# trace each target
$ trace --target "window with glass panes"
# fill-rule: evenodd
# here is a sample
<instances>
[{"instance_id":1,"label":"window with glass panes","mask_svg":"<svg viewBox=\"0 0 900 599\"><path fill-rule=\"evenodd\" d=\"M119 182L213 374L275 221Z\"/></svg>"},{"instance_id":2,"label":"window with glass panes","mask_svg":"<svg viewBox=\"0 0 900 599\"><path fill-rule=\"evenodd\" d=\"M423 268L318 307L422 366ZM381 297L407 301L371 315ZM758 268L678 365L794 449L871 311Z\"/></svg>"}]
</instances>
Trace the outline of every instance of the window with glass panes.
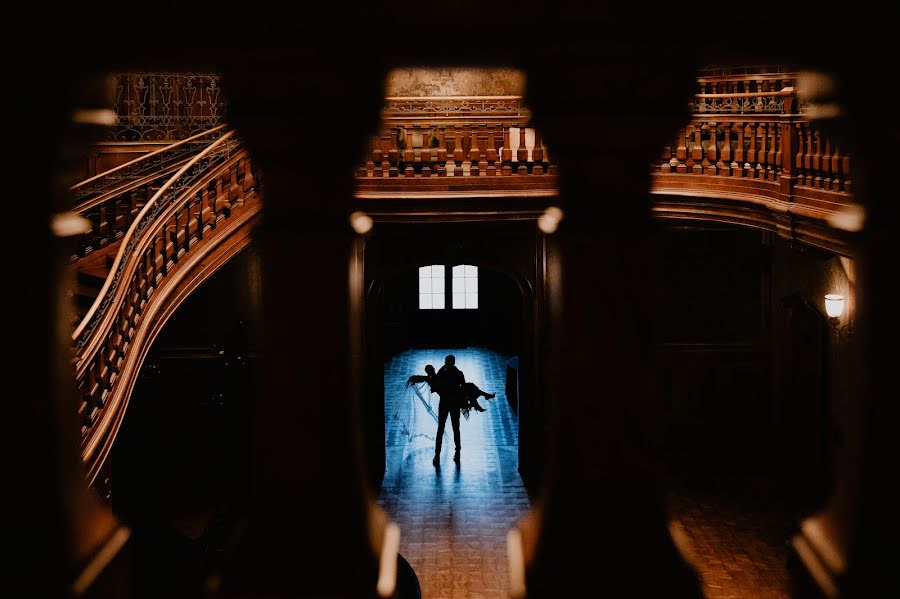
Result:
<instances>
[{"instance_id":1,"label":"window with glass panes","mask_svg":"<svg viewBox=\"0 0 900 599\"><path fill-rule=\"evenodd\" d=\"M445 309L445 265L430 265L419 268L419 309Z\"/></svg>"},{"instance_id":2,"label":"window with glass panes","mask_svg":"<svg viewBox=\"0 0 900 599\"><path fill-rule=\"evenodd\" d=\"M452 309L478 309L478 267L471 265L457 265L452 268Z\"/></svg>"}]
</instances>

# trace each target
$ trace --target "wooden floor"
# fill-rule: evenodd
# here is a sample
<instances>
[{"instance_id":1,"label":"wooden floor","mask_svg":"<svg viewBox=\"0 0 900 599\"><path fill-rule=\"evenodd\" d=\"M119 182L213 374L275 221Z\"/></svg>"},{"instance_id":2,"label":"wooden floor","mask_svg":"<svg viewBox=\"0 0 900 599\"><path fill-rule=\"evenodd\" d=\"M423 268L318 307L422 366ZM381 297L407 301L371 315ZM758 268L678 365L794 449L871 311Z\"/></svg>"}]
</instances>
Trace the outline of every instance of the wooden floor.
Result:
<instances>
[{"instance_id":1,"label":"wooden floor","mask_svg":"<svg viewBox=\"0 0 900 599\"><path fill-rule=\"evenodd\" d=\"M387 467L379 502L401 527L401 554L407 559L419 577L423 598L508 598L508 578L505 535L531 504L517 470L517 420L504 395L506 357L490 350L471 348L465 349L411 350L395 356L385 367ZM670 517L679 522L691 547L689 559L699 572L707 599L788 599L785 542L789 534L788 520L777 502L747 501L740 489L713 492L684 489L669 496ZM393 415L409 400L404 383L410 374L422 374L429 363L439 369L447 353L453 353L467 380L498 396L490 402L480 399L488 412L472 414L468 421L462 420L462 458L458 469L452 460L453 442L448 421L440 469L431 464L434 451L433 441L420 437L409 443L400 432L400 423ZM419 417L417 431L434 438L436 425L433 419Z\"/></svg>"}]
</instances>

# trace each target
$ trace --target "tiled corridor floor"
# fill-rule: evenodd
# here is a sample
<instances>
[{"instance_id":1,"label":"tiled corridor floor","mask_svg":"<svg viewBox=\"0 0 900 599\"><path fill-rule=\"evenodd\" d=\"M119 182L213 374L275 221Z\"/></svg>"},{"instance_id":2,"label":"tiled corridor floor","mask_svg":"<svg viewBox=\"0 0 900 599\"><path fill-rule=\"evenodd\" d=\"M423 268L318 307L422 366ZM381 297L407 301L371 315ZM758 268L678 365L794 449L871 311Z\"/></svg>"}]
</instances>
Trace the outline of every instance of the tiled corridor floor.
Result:
<instances>
[{"instance_id":1,"label":"tiled corridor floor","mask_svg":"<svg viewBox=\"0 0 900 599\"><path fill-rule=\"evenodd\" d=\"M506 534L531 505L517 470L517 420L509 407L504 392L507 357L490 350L467 348L463 349L411 350L395 356L385 367L385 390L387 441L387 467L379 502L401 527L401 552L417 573L424 598L504 598L508 596L508 577L506 555ZM420 437L408 443L400 432L399 422L393 418L399 402L407 401L405 382L410 374L423 374L425 365L430 363L439 369L448 353L455 354L458 366L468 381L497 396L492 401L478 400L487 412L472 413L469 420L461 419L461 462L458 469L452 460L454 446L449 418L440 469L435 469L431 462L434 452L434 441ZM436 427L434 420L419 417L417 430L434 438Z\"/></svg>"},{"instance_id":2,"label":"tiled corridor floor","mask_svg":"<svg viewBox=\"0 0 900 599\"><path fill-rule=\"evenodd\" d=\"M786 507L790 502L766 481L747 481L740 485L732 484L723 489L690 490L684 489L671 493L668 499L669 516L681 523L690 547L686 556L698 571L702 581L703 591L707 599L789 599L786 541L790 538L792 520Z\"/></svg>"},{"instance_id":3,"label":"tiled corridor floor","mask_svg":"<svg viewBox=\"0 0 900 599\"><path fill-rule=\"evenodd\" d=\"M505 538L508 531L531 505L517 470L517 419L509 408L504 393L506 356L485 349L467 349L409 350L394 357L385 366L387 466L379 502L401 527L401 552L415 570L421 584L423 598L504 598L509 596ZM788 599L785 542L789 537L789 518L775 494L767 494L757 485L716 492L685 489L671 494L668 501L670 517L680 522L691 549L688 557L699 572L706 599ZM462 420L462 460L458 469L452 461L453 442L449 420L440 469L432 467L434 441L420 437L407 443L394 414L408 399L404 383L410 374L422 374L427 363L439 368L448 353L453 353L467 380L498 396L490 402L479 400L488 410ZM420 414L415 431L434 437L436 426L434 420Z\"/></svg>"}]
</instances>

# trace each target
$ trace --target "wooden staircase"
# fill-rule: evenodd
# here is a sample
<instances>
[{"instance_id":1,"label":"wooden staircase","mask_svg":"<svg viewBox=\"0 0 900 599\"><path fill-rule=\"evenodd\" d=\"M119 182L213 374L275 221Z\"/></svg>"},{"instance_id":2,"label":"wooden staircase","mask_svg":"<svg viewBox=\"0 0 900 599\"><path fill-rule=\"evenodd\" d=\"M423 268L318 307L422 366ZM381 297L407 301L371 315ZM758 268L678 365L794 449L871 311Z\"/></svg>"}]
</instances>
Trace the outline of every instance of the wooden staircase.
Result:
<instances>
[{"instance_id":1,"label":"wooden staircase","mask_svg":"<svg viewBox=\"0 0 900 599\"><path fill-rule=\"evenodd\" d=\"M82 321L96 300L102 289L105 282L109 275L117 253L121 244L120 240L91 253L87 257L77 261L75 266L77 272L73 295L74 299L76 319L72 325L75 326Z\"/></svg>"},{"instance_id":2,"label":"wooden staircase","mask_svg":"<svg viewBox=\"0 0 900 599\"><path fill-rule=\"evenodd\" d=\"M249 243L250 234L261 213L261 188L255 167L234 132L222 132L173 172L170 162L162 161L163 175L145 172L125 185L107 184L118 191L92 196L73 211L92 222L91 230L83 235L71 263L75 271L73 290L73 334L75 380L81 396L77 409L82 423L82 454L89 480L94 481L110 450L127 407L128 398L149 346L178 305L201 283Z\"/></svg>"}]
</instances>

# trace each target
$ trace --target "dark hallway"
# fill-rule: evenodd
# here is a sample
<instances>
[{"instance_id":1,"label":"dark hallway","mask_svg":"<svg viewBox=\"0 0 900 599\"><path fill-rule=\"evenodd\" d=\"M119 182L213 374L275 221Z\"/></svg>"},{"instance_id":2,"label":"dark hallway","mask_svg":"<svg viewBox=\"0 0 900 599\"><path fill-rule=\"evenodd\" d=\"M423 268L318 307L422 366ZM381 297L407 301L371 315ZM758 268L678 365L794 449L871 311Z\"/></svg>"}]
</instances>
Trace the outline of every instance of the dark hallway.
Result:
<instances>
[{"instance_id":1,"label":"dark hallway","mask_svg":"<svg viewBox=\"0 0 900 599\"><path fill-rule=\"evenodd\" d=\"M379 502L402 530L400 551L417 572L424 597L508 597L506 535L531 505L517 468L518 422L507 401L505 389L507 356L485 348L412 349L398 354L385 364L384 376L387 467ZM478 400L488 410L461 420L461 462L458 469L452 461L453 443L451 428L448 421L440 469L433 468L434 442L428 438L418 437L408 444L395 414L402 413L408 397L405 384L409 374L422 374L426 364L441 365L450 352L457 357L457 365L468 381L497 396L492 401ZM434 439L436 425L433 419L418 418L416 430Z\"/></svg>"}]
</instances>

